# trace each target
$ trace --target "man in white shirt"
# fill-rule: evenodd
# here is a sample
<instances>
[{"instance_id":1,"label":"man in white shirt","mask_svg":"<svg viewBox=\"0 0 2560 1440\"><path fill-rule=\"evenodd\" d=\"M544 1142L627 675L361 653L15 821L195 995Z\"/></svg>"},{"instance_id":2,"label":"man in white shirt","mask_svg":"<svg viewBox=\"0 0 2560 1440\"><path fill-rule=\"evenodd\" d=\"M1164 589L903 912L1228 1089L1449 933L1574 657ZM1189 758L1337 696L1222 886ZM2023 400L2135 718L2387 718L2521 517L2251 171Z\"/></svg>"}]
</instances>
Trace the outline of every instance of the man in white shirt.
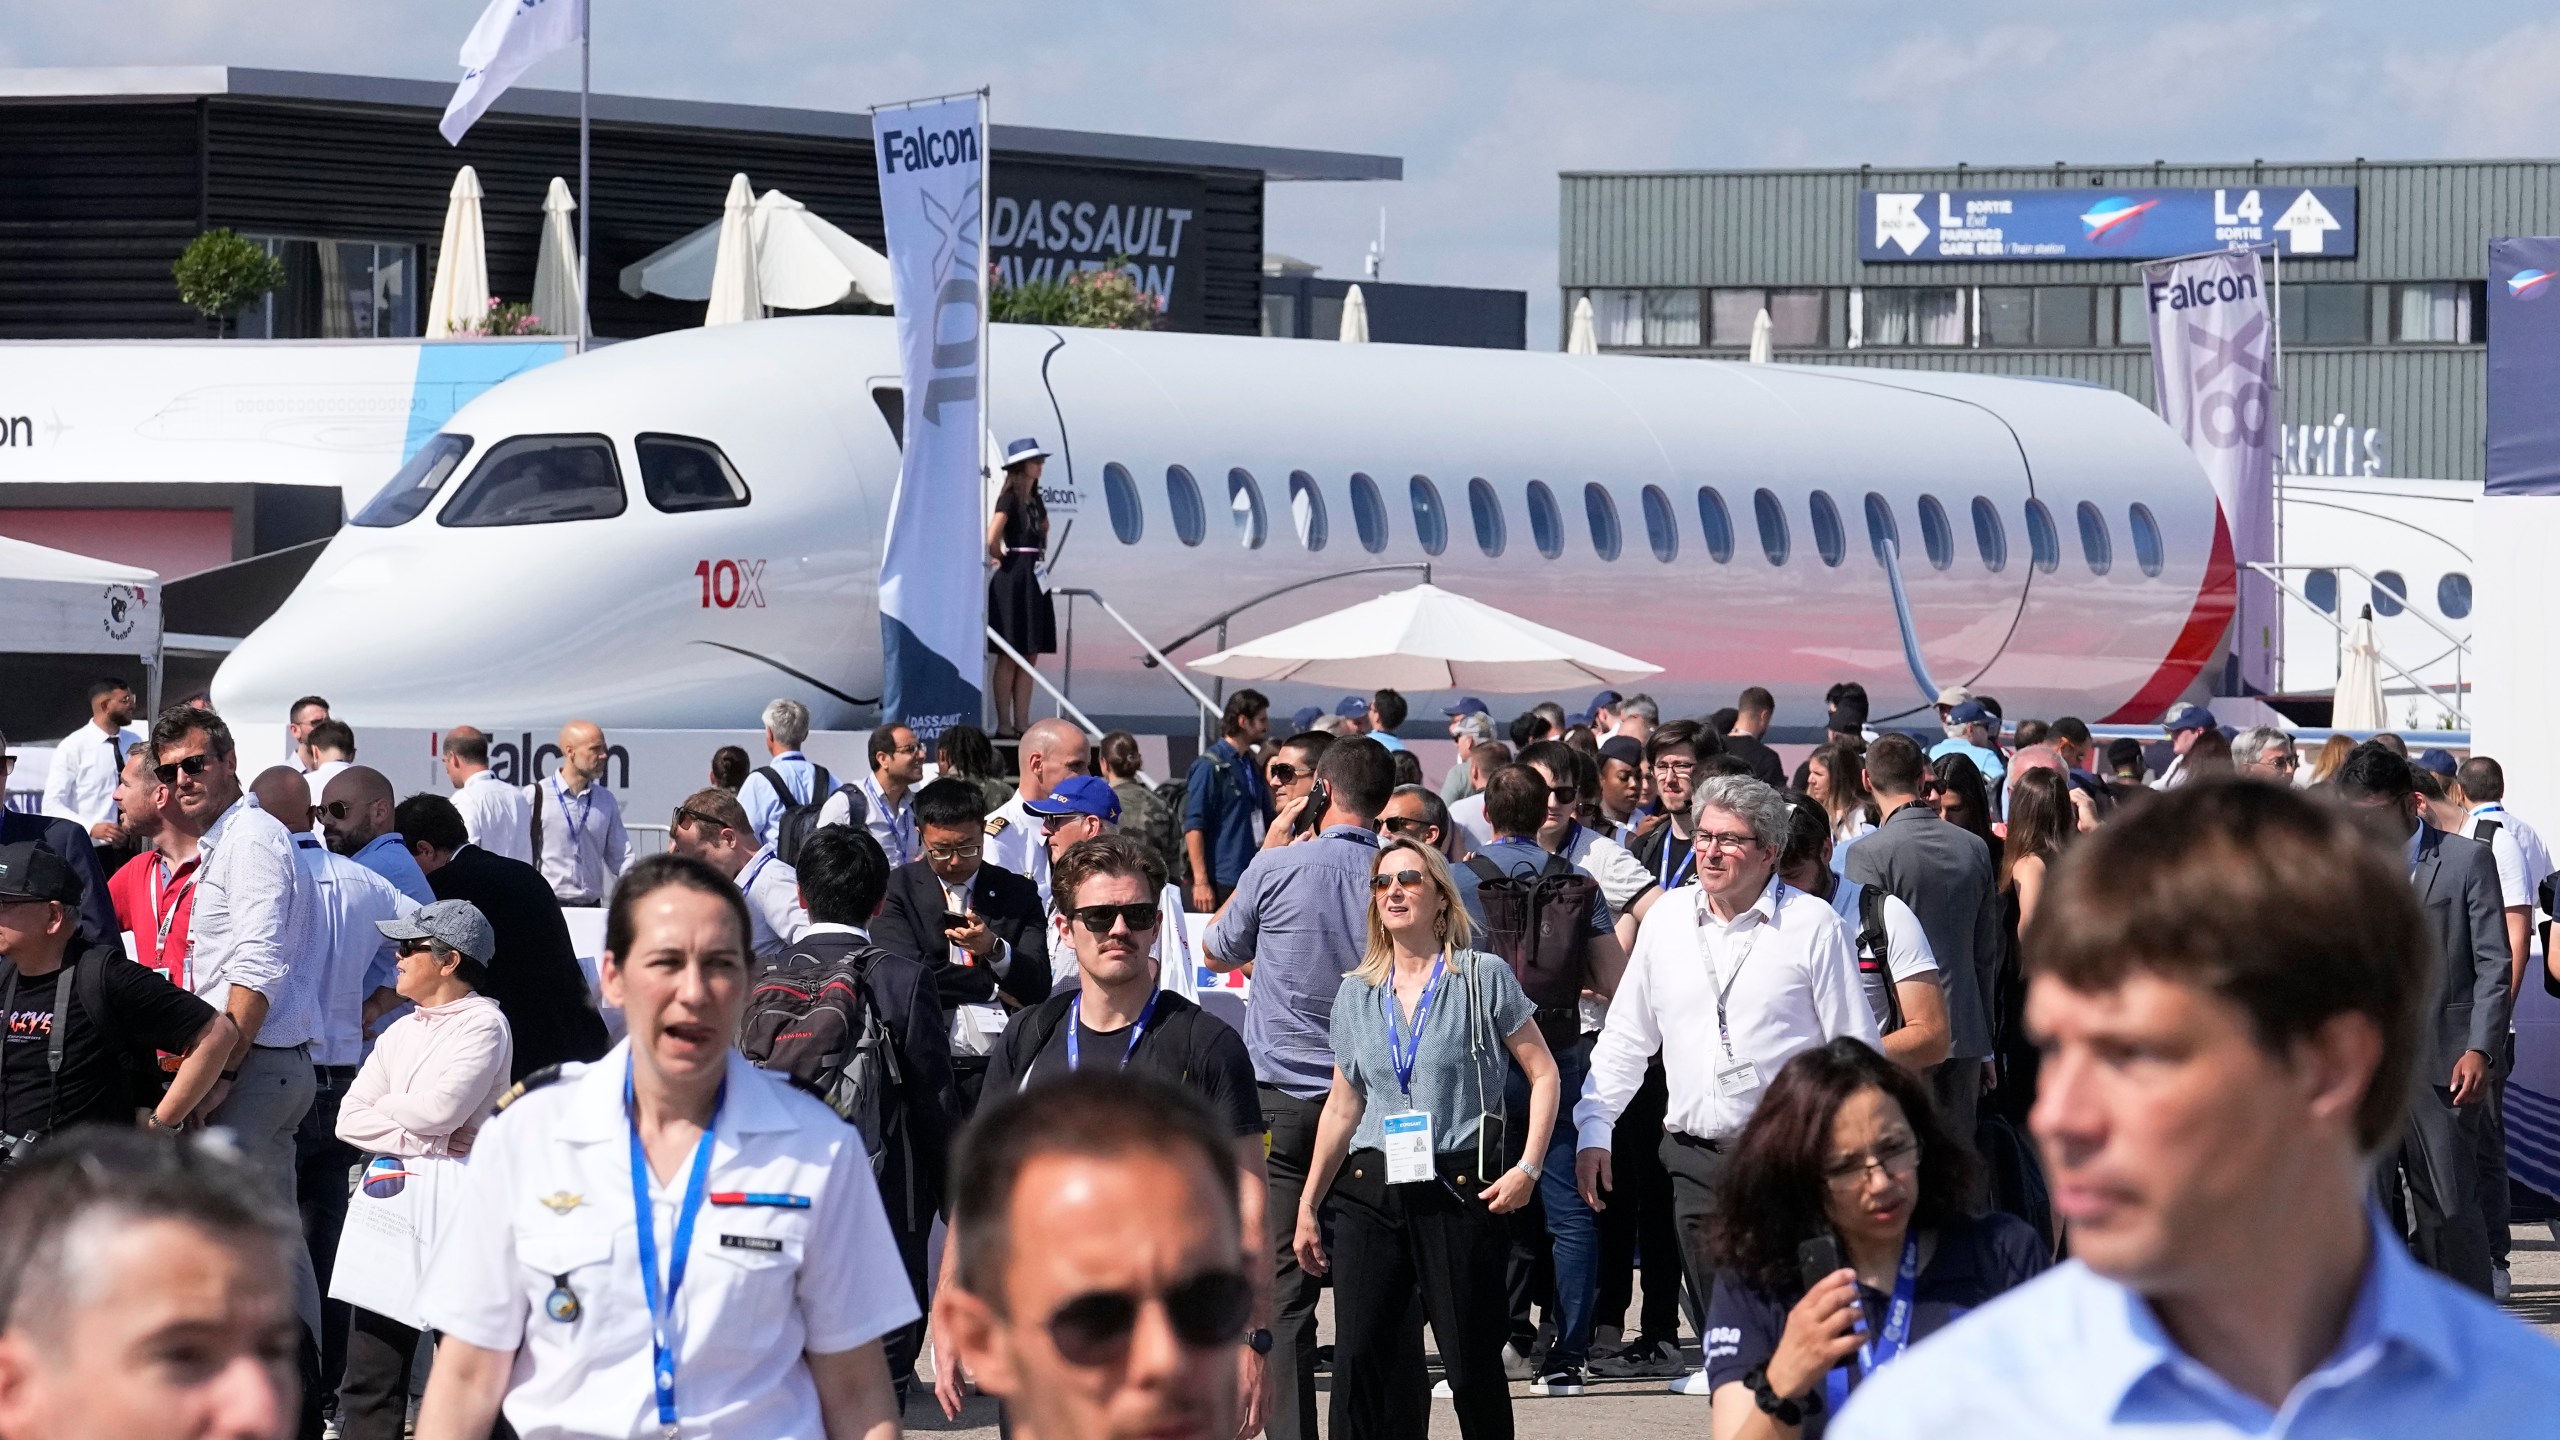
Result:
<instances>
[{"instance_id":1,"label":"man in white shirt","mask_svg":"<svg viewBox=\"0 0 2560 1440\"><path fill-rule=\"evenodd\" d=\"M870 774L855 786L841 787L829 796L819 815L819 826L860 823L881 848L893 870L921 857L921 843L914 812L913 789L923 781L924 749L912 728L894 722L875 728L866 742Z\"/></svg>"},{"instance_id":2,"label":"man in white shirt","mask_svg":"<svg viewBox=\"0 0 2560 1440\"><path fill-rule=\"evenodd\" d=\"M833 789L834 779L801 752L812 722L807 707L797 701L777 697L763 709L764 742L771 760L745 778L736 795L751 823L752 832L760 844L773 845L782 814L790 808L824 800L823 789Z\"/></svg>"},{"instance_id":3,"label":"man in white shirt","mask_svg":"<svg viewBox=\"0 0 2560 1440\"><path fill-rule=\"evenodd\" d=\"M2509 994L2521 995L2538 929L2534 924L2543 884L2554 873L2550 853L2537 831L2505 808L2503 767L2493 758L2475 753L2458 766L2448 800L2462 812L2457 824L2441 827L2490 845L2497 864L2513 960ZM2491 1078L2475 1151L2493 1262L2492 1297L2503 1300L2511 1289L2509 1224L2511 1217L2506 1163L2505 1084L2514 1067L2516 1038L2511 1018L2501 1053L2491 1057Z\"/></svg>"},{"instance_id":4,"label":"man in white shirt","mask_svg":"<svg viewBox=\"0 0 2560 1440\"><path fill-rule=\"evenodd\" d=\"M811 921L800 901L796 871L777 857L771 844L757 845L737 797L715 786L692 793L677 809L669 831L669 847L674 853L702 860L733 880L747 900L751 923L750 949L760 961L777 961L805 931Z\"/></svg>"},{"instance_id":5,"label":"man in white shirt","mask_svg":"<svg viewBox=\"0 0 2560 1440\"><path fill-rule=\"evenodd\" d=\"M307 695L296 700L288 711L287 743L283 763L307 773L319 764L311 755L307 744L310 727L331 717L331 706L323 697Z\"/></svg>"},{"instance_id":6,"label":"man in white shirt","mask_svg":"<svg viewBox=\"0 0 2560 1440\"><path fill-rule=\"evenodd\" d=\"M440 747L445 773L455 790L450 799L463 819L471 843L494 854L531 864L533 858L530 840L530 808L525 791L498 779L490 770L488 736L472 727L461 725L447 732Z\"/></svg>"},{"instance_id":7,"label":"man in white shirt","mask_svg":"<svg viewBox=\"0 0 2560 1440\"><path fill-rule=\"evenodd\" d=\"M1922 1076L1949 1056L1950 1034L1941 971L1917 913L1891 892L1844 879L1832 867L1833 837L1828 816L1821 804L1799 794L1788 797L1790 829L1778 871L1782 881L1830 902L1846 927L1857 958L1862 992L1879 1027L1882 1053ZM1871 896L1881 932L1872 951L1864 930Z\"/></svg>"},{"instance_id":8,"label":"man in white shirt","mask_svg":"<svg viewBox=\"0 0 2560 1440\"><path fill-rule=\"evenodd\" d=\"M1694 812L1697 885L1673 890L1650 910L1611 1003L1574 1116L1579 1139L1577 1181L1586 1203L1602 1209L1610 1187L1613 1125L1644 1080L1648 1059L1660 1052L1669 1094L1661 1156L1673 1179L1675 1213L1690 1285L1701 1303L1709 1297L1716 1268L1707 1249L1707 1229L1731 1147L1776 1072L1796 1053L1846 1035L1878 1046L1878 1029L1861 992L1851 936L1832 906L1775 878L1788 826L1785 802L1776 790L1749 776L1717 775L1699 781ZM1704 1371L1671 1383L1677 1393L1709 1394Z\"/></svg>"},{"instance_id":9,"label":"man in white shirt","mask_svg":"<svg viewBox=\"0 0 2560 1440\"><path fill-rule=\"evenodd\" d=\"M557 743L562 756L556 773L525 788L531 811L529 825L535 862L562 905L601 906L609 899L614 883L631 862L631 847L617 800L603 780L609 754L604 732L591 721L573 721L563 727Z\"/></svg>"},{"instance_id":10,"label":"man in white shirt","mask_svg":"<svg viewBox=\"0 0 2560 1440\"><path fill-rule=\"evenodd\" d=\"M104 678L89 686L90 720L56 745L42 798L42 813L80 824L96 844L122 845L128 837L117 821L115 792L126 754L145 737L132 723L137 702L132 689L121 679Z\"/></svg>"},{"instance_id":11,"label":"man in white shirt","mask_svg":"<svg viewBox=\"0 0 2560 1440\"><path fill-rule=\"evenodd\" d=\"M1020 776L1015 794L991 814L987 828L985 862L1027 877L1037 886L1045 910L1050 892L1049 857L1041 822L1025 808L1029 802L1045 799L1066 777L1089 773L1089 740L1082 730L1064 719L1052 718L1035 722L1019 741Z\"/></svg>"},{"instance_id":12,"label":"man in white shirt","mask_svg":"<svg viewBox=\"0 0 2560 1440\"><path fill-rule=\"evenodd\" d=\"M310 762L306 769L315 796L324 791L328 783L355 761L356 743L352 726L333 717L324 717L309 726L303 740L303 749Z\"/></svg>"}]
</instances>

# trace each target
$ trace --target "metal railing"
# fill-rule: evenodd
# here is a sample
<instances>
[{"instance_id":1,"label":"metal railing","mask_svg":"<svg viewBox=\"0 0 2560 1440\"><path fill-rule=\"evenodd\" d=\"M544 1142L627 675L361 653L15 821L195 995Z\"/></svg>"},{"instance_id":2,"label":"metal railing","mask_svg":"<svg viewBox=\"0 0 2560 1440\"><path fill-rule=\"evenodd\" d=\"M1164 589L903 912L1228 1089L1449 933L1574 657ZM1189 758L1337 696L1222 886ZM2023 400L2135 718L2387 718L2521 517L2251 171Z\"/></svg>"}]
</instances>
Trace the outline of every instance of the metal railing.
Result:
<instances>
[{"instance_id":1,"label":"metal railing","mask_svg":"<svg viewBox=\"0 0 2560 1440\"><path fill-rule=\"evenodd\" d=\"M2470 723L2466 710L2453 696L2462 693L2461 656L2469 654L2468 640L2454 635L2409 603L2405 592L2400 586L2386 586L2360 567L2349 565L2249 562L2246 568L2262 576L2344 638L2351 635L2345 623L2285 580L2285 571L2342 571L2360 577L2376 590L2392 595L2401 605L2404 613L2420 621L2448 641L2455 659L2456 677L2450 696L2444 687L2421 680L2376 646L2376 660L2384 668L2432 698L2466 728Z\"/></svg>"},{"instance_id":2,"label":"metal railing","mask_svg":"<svg viewBox=\"0 0 2560 1440\"><path fill-rule=\"evenodd\" d=\"M1031 662L1026 659L990 625L985 629L989 641L1037 684L1059 708L1059 713L1071 719L1095 741L1101 740L1104 732Z\"/></svg>"},{"instance_id":3,"label":"metal railing","mask_svg":"<svg viewBox=\"0 0 2560 1440\"><path fill-rule=\"evenodd\" d=\"M1191 697L1207 720L1214 722L1221 718L1221 705L1188 679L1176 665L1097 591L1083 587L1072 587L1051 592L1072 601L1079 598L1090 600L1139 645L1147 657L1151 668L1160 668ZM1065 663L1070 676L1072 672L1072 648ZM1072 646L1073 625L1070 619L1068 645Z\"/></svg>"}]
</instances>

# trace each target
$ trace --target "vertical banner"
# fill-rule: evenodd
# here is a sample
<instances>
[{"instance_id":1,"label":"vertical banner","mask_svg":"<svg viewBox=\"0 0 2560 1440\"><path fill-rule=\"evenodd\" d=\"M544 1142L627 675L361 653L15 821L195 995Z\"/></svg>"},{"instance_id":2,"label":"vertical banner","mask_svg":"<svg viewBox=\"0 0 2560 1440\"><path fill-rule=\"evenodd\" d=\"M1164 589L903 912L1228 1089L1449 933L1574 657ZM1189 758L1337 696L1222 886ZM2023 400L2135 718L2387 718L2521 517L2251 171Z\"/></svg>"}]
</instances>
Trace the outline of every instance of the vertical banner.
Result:
<instances>
[{"instance_id":1,"label":"vertical banner","mask_svg":"<svg viewBox=\"0 0 2560 1440\"><path fill-rule=\"evenodd\" d=\"M2495 495L2560 495L2560 299L2553 296L2560 283L2560 237L2491 238L2488 249L2488 336L2486 492Z\"/></svg>"},{"instance_id":2,"label":"vertical banner","mask_svg":"<svg viewBox=\"0 0 2560 1440\"><path fill-rule=\"evenodd\" d=\"M982 235L986 173L983 94L874 111L873 131L899 338L904 391L903 461L883 550L879 589L884 681L881 720L906 722L929 745L946 727L980 721L986 642L982 484L984 294L987 270Z\"/></svg>"},{"instance_id":3,"label":"vertical banner","mask_svg":"<svg viewBox=\"0 0 2560 1440\"><path fill-rule=\"evenodd\" d=\"M2282 648L2280 596L2272 581L2245 566L2275 560L2275 465L2279 421L2271 368L2275 332L2255 253L2236 251L2143 266L2150 317L2158 412L2189 446L2215 489L2224 531L2215 548L2226 544L2239 573L2239 604L2232 637L2232 693L2270 692L2275 688L2275 661Z\"/></svg>"}]
</instances>

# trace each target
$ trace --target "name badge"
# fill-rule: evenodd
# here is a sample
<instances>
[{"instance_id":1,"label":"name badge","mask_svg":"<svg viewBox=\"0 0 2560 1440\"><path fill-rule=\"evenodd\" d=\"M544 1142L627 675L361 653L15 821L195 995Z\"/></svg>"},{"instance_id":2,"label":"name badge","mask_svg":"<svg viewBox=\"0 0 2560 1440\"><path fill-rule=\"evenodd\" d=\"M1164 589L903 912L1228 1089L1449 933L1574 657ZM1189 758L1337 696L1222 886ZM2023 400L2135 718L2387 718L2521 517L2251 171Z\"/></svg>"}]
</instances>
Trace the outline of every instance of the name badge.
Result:
<instances>
[{"instance_id":1,"label":"name badge","mask_svg":"<svg viewBox=\"0 0 2560 1440\"><path fill-rule=\"evenodd\" d=\"M1759 1083L1755 1066L1746 1059L1719 1068L1715 1073L1720 1093L1726 1096L1739 1096L1749 1094L1757 1088Z\"/></svg>"},{"instance_id":2,"label":"name badge","mask_svg":"<svg viewBox=\"0 0 2560 1440\"><path fill-rule=\"evenodd\" d=\"M1436 1175L1431 1116L1427 1112L1405 1111L1387 1115L1383 1121L1383 1149L1387 1167L1387 1181L1392 1184L1411 1183L1433 1180Z\"/></svg>"},{"instance_id":3,"label":"name badge","mask_svg":"<svg viewBox=\"0 0 2560 1440\"><path fill-rule=\"evenodd\" d=\"M783 1250L783 1242L776 1238L760 1236L735 1234L721 1234L719 1242L722 1247L768 1253L777 1253Z\"/></svg>"}]
</instances>

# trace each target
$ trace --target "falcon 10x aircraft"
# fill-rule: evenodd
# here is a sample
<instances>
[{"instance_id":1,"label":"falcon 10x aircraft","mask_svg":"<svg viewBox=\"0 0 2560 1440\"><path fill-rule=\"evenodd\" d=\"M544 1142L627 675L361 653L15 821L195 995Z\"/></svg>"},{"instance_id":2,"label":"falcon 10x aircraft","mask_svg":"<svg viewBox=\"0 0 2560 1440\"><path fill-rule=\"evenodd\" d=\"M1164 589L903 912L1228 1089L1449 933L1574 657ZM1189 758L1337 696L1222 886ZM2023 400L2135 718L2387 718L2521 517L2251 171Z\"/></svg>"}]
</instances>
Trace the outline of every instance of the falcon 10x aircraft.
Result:
<instances>
[{"instance_id":1,"label":"falcon 10x aircraft","mask_svg":"<svg viewBox=\"0 0 2560 1440\"><path fill-rule=\"evenodd\" d=\"M1862 681L1879 720L1923 708L1922 680L1999 695L2010 712L2150 722L2220 661L2237 591L2231 544L2206 478L2168 427L2123 394L2079 383L1841 366L1796 366L996 325L988 366L991 434L1037 437L1054 452L1041 483L1051 517L1049 588L1093 591L1159 647L1260 593L1318 580L1236 616L1232 639L1266 633L1429 576L1435 583L1664 667L1646 688L1668 714L1705 712L1752 683L1772 689L1786 723L1812 724L1832 683ZM220 668L213 697L225 711L277 715L306 692L374 725L553 723L568 715L650 729L747 726L775 694L805 699L823 729L871 724L882 687L877 579L898 469L902 405L893 320L810 316L692 330L611 346L519 376L466 405L334 537L293 594ZM1193 729L1191 700L1089 601L1076 606L1071 695L1084 711ZM1329 688L1278 685L1275 709L1334 698ZM1215 632L1175 650L1177 662L1207 654Z\"/></svg>"}]
</instances>

